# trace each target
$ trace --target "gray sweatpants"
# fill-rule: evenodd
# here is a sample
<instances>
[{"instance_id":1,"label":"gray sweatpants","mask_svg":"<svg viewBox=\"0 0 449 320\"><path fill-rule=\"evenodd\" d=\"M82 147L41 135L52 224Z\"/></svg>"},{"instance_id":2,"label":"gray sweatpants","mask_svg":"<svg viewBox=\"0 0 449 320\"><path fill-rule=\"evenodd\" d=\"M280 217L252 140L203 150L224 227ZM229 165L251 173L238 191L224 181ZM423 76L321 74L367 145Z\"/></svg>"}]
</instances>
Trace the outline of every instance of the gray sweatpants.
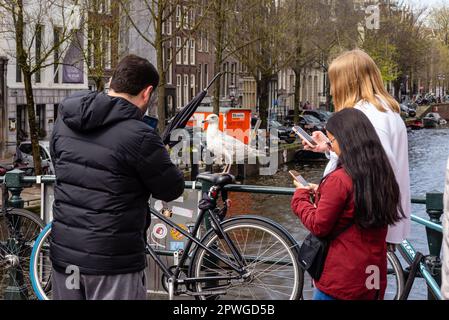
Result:
<instances>
[{"instance_id":1,"label":"gray sweatpants","mask_svg":"<svg viewBox=\"0 0 449 320\"><path fill-rule=\"evenodd\" d=\"M61 273L53 269L52 274L52 299L55 300L146 300L147 297L146 282L144 270L138 272L125 274L111 275L90 275L80 274L79 281L70 274Z\"/></svg>"}]
</instances>

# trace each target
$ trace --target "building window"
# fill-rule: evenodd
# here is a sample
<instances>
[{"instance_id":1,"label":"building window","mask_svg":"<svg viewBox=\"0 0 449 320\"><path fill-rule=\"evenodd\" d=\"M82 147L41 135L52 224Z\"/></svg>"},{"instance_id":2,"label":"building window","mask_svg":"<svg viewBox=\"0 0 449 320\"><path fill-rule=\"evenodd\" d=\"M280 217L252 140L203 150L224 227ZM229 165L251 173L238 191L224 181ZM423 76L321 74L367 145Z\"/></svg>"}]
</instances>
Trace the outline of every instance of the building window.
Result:
<instances>
[{"instance_id":1,"label":"building window","mask_svg":"<svg viewBox=\"0 0 449 320\"><path fill-rule=\"evenodd\" d=\"M184 77L184 84L183 82L184 90L184 95L183 104L186 105L189 101L189 76L185 74Z\"/></svg>"},{"instance_id":2,"label":"building window","mask_svg":"<svg viewBox=\"0 0 449 320\"><path fill-rule=\"evenodd\" d=\"M195 65L195 41L194 39L190 39L190 63L191 65Z\"/></svg>"},{"instance_id":3,"label":"building window","mask_svg":"<svg viewBox=\"0 0 449 320\"><path fill-rule=\"evenodd\" d=\"M164 19L167 19L163 22L163 26L162 29L164 34L167 35L172 35L172 22L171 17L167 17ZM170 9L167 10L170 11Z\"/></svg>"},{"instance_id":4,"label":"building window","mask_svg":"<svg viewBox=\"0 0 449 320\"><path fill-rule=\"evenodd\" d=\"M204 51L208 53L209 51L209 44L207 32L205 34L203 46Z\"/></svg>"},{"instance_id":5,"label":"building window","mask_svg":"<svg viewBox=\"0 0 449 320\"><path fill-rule=\"evenodd\" d=\"M189 29L189 10L185 7L183 7L183 29Z\"/></svg>"},{"instance_id":6,"label":"building window","mask_svg":"<svg viewBox=\"0 0 449 320\"><path fill-rule=\"evenodd\" d=\"M41 56L42 43L43 29L44 29L43 25L38 24L37 26L36 24L35 39L35 61L40 64ZM35 76L35 82L40 84L41 80L41 71L40 69L36 71Z\"/></svg>"},{"instance_id":7,"label":"building window","mask_svg":"<svg viewBox=\"0 0 449 320\"><path fill-rule=\"evenodd\" d=\"M16 81L17 83L21 83L22 81L22 72L20 66L19 67L19 62L16 62Z\"/></svg>"},{"instance_id":8,"label":"building window","mask_svg":"<svg viewBox=\"0 0 449 320\"><path fill-rule=\"evenodd\" d=\"M202 52L203 50L203 32L200 31L199 34L199 38L198 36L199 41L198 46L198 52Z\"/></svg>"},{"instance_id":9,"label":"building window","mask_svg":"<svg viewBox=\"0 0 449 320\"><path fill-rule=\"evenodd\" d=\"M203 75L202 64L199 64L198 68L199 72L199 78L198 76L199 84L199 88L200 90L204 88L203 83Z\"/></svg>"},{"instance_id":10,"label":"building window","mask_svg":"<svg viewBox=\"0 0 449 320\"><path fill-rule=\"evenodd\" d=\"M176 37L176 64L180 65L181 63L182 65L182 53L181 46L182 48L181 39L180 37Z\"/></svg>"},{"instance_id":11,"label":"building window","mask_svg":"<svg viewBox=\"0 0 449 320\"><path fill-rule=\"evenodd\" d=\"M231 66L231 86L234 87L235 87L236 83L236 71L237 67L236 63L232 63Z\"/></svg>"},{"instance_id":12,"label":"building window","mask_svg":"<svg viewBox=\"0 0 449 320\"><path fill-rule=\"evenodd\" d=\"M173 97L170 95L168 95L167 98L167 109L169 113L174 113L175 111L173 107Z\"/></svg>"},{"instance_id":13,"label":"building window","mask_svg":"<svg viewBox=\"0 0 449 320\"><path fill-rule=\"evenodd\" d=\"M23 136L21 137L25 138L28 136L26 122L27 114L26 110L27 106L25 105L17 105L16 110L17 131L17 133L18 137Z\"/></svg>"},{"instance_id":14,"label":"building window","mask_svg":"<svg viewBox=\"0 0 449 320\"><path fill-rule=\"evenodd\" d=\"M100 0L99 3L99 9L98 13L110 14L111 12L111 0Z\"/></svg>"},{"instance_id":15,"label":"building window","mask_svg":"<svg viewBox=\"0 0 449 320\"><path fill-rule=\"evenodd\" d=\"M168 63L168 67L166 73L166 82L171 85L173 80L172 78L173 68L173 49L171 48L167 48L167 59L163 61L167 61L165 62Z\"/></svg>"},{"instance_id":16,"label":"building window","mask_svg":"<svg viewBox=\"0 0 449 320\"><path fill-rule=\"evenodd\" d=\"M176 75L176 82L177 80L176 87L176 94L177 104L177 108L181 108L182 104L182 80L181 75Z\"/></svg>"},{"instance_id":17,"label":"building window","mask_svg":"<svg viewBox=\"0 0 449 320\"><path fill-rule=\"evenodd\" d=\"M46 105L44 104L37 104L36 107L36 122L39 133L40 136L42 130L45 130L45 125Z\"/></svg>"},{"instance_id":18,"label":"building window","mask_svg":"<svg viewBox=\"0 0 449 320\"><path fill-rule=\"evenodd\" d=\"M196 82L195 76L193 73L190 77L190 81L191 95L190 93L191 99L195 96L196 92L196 90L195 86Z\"/></svg>"},{"instance_id":19,"label":"building window","mask_svg":"<svg viewBox=\"0 0 449 320\"><path fill-rule=\"evenodd\" d=\"M54 120L55 122L58 116L59 104L54 104L53 116Z\"/></svg>"},{"instance_id":20,"label":"building window","mask_svg":"<svg viewBox=\"0 0 449 320\"><path fill-rule=\"evenodd\" d=\"M189 59L188 61L189 57L188 58L189 54L189 41L185 41L183 51L183 63L184 65L188 65L189 63Z\"/></svg>"},{"instance_id":21,"label":"building window","mask_svg":"<svg viewBox=\"0 0 449 320\"><path fill-rule=\"evenodd\" d=\"M193 30L195 24L195 20L194 13L193 9L190 9L188 13L189 17L189 22L188 20L189 24L188 27L189 30Z\"/></svg>"},{"instance_id":22,"label":"building window","mask_svg":"<svg viewBox=\"0 0 449 320\"><path fill-rule=\"evenodd\" d=\"M103 39L102 43L103 47L102 53L103 51L104 64L104 68L107 69L111 69L111 35L110 28L106 27L108 28L103 29Z\"/></svg>"},{"instance_id":23,"label":"building window","mask_svg":"<svg viewBox=\"0 0 449 320\"><path fill-rule=\"evenodd\" d=\"M208 64L205 64L204 67L204 74L205 84L204 88L209 82L208 73Z\"/></svg>"},{"instance_id":24,"label":"building window","mask_svg":"<svg viewBox=\"0 0 449 320\"><path fill-rule=\"evenodd\" d=\"M182 19L182 12L181 7L182 6L178 5L176 7L176 28L180 28Z\"/></svg>"}]
</instances>

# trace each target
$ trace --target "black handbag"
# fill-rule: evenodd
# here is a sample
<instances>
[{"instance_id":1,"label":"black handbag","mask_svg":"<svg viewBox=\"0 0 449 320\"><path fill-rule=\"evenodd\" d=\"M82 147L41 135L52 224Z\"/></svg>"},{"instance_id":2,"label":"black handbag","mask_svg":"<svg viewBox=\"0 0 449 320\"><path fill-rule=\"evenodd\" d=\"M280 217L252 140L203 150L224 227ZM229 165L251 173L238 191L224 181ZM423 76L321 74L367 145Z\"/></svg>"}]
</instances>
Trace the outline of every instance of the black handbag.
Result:
<instances>
[{"instance_id":1,"label":"black handbag","mask_svg":"<svg viewBox=\"0 0 449 320\"><path fill-rule=\"evenodd\" d=\"M330 242L335 239L344 232L350 228L353 224L353 221L350 224L331 238L319 238L311 233L308 234L304 241L299 250L299 261L304 270L306 270L314 280L318 280L321 276L323 270L329 247Z\"/></svg>"}]
</instances>

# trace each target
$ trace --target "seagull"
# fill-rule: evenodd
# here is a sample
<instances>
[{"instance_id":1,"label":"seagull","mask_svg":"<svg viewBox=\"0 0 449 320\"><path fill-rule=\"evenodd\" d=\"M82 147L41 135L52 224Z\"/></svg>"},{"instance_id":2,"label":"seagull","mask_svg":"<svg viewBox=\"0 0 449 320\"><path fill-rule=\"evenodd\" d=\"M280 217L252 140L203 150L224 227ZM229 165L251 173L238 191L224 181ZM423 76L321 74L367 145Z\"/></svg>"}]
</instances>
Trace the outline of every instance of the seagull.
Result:
<instances>
[{"instance_id":1,"label":"seagull","mask_svg":"<svg viewBox=\"0 0 449 320\"><path fill-rule=\"evenodd\" d=\"M224 158L226 165L222 173L229 173L234 157L236 158L236 162L241 162L245 159L245 155L258 155L259 153L256 149L252 148L239 140L231 136L224 133L219 130L219 117L215 114L211 114L202 122L208 124L206 135L207 149L213 153L215 158L220 161Z\"/></svg>"}]
</instances>

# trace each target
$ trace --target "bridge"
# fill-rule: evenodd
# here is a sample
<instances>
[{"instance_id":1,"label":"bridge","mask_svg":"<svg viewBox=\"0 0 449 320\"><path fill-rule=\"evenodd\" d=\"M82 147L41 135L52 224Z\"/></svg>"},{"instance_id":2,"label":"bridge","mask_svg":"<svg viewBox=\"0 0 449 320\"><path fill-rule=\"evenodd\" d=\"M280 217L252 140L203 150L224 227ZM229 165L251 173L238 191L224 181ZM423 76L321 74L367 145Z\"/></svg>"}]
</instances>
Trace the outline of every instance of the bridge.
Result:
<instances>
[{"instance_id":1,"label":"bridge","mask_svg":"<svg viewBox=\"0 0 449 320\"><path fill-rule=\"evenodd\" d=\"M442 242L442 234L441 217L443 213L443 194L439 192L430 192L420 197L416 196L412 197L412 203L425 206L429 218L425 219L416 215L412 215L412 221L425 227L429 254L419 268L418 277L423 277L426 281L428 289L427 295L430 300L442 298L439 288L441 284L441 264L440 257ZM43 192L42 193L41 218L47 223L51 221L51 215L48 213L50 209L47 203L47 209L44 203L46 188L52 185L55 181L55 176L27 177L21 170L14 170L7 173L4 177L0 177L0 183L4 183L11 194L9 201L9 205L15 208L24 208L24 203L21 194L24 189L30 187L34 184L41 184ZM288 196L294 194L295 189L291 188L249 185L232 184L225 187L228 192L235 193L248 193L278 195ZM204 182L202 183L190 181L186 181L186 189L200 190L205 192L210 189L210 184ZM410 262L418 254L410 242L405 241L402 246ZM174 257L178 255L178 250L162 250L157 253L170 257ZM19 299L21 295L10 295L10 297ZM14 293L19 291L19 288L13 288ZM406 268L405 274L407 277L408 273Z\"/></svg>"}]
</instances>

